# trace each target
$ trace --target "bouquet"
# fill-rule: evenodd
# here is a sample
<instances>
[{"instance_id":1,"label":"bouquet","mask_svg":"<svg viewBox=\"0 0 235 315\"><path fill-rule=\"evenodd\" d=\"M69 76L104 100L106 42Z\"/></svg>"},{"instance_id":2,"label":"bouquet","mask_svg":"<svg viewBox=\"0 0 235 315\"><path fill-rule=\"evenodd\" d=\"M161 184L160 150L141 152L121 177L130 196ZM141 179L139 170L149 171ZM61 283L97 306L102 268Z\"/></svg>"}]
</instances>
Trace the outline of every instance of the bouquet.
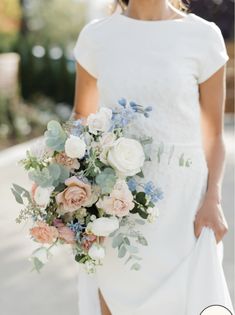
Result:
<instances>
[{"instance_id":1,"label":"bouquet","mask_svg":"<svg viewBox=\"0 0 235 315\"><path fill-rule=\"evenodd\" d=\"M88 273L95 273L97 266L102 265L106 253L105 244L105 238L112 238L112 247L116 250L119 258L127 257L125 263L131 262L131 270L139 270L142 257L138 256L139 245L147 246L147 240L138 229L139 225L154 222L159 214L159 210L156 204L163 196L163 192L150 181L144 182L144 165L151 160L147 153L146 146L152 142L151 137L143 136L139 137L128 136L128 128L138 115L148 118L152 109L150 106L146 107L121 98L112 109L103 106L95 113L91 113L86 119L70 120L62 125L54 120L49 122L43 138L42 144L36 148L32 148L26 152L26 158L20 162L28 173L29 178L32 182L32 188L28 190L13 183L12 191L17 202L24 206L16 220L17 224L27 220L31 220L30 237L39 244L39 248L34 251L31 257L34 267L38 271L43 267L44 263L36 253L44 251L47 258L51 255L50 251L54 245L69 244L76 261L84 266Z\"/></svg>"}]
</instances>

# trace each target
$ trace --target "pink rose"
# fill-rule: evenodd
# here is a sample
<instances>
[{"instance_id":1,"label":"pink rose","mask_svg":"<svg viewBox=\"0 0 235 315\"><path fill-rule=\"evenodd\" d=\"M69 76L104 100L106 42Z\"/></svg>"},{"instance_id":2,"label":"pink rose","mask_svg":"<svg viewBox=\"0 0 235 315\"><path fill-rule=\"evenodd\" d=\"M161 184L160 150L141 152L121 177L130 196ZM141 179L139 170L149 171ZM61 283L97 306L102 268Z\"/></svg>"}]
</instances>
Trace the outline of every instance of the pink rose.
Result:
<instances>
[{"instance_id":1,"label":"pink rose","mask_svg":"<svg viewBox=\"0 0 235 315\"><path fill-rule=\"evenodd\" d=\"M58 230L59 238L66 242L68 244L74 244L76 242L75 237L75 233L68 227L63 223L61 219L55 219L53 222L54 226L56 226Z\"/></svg>"},{"instance_id":2,"label":"pink rose","mask_svg":"<svg viewBox=\"0 0 235 315\"><path fill-rule=\"evenodd\" d=\"M102 208L107 214L115 215L119 217L122 217L128 215L130 210L134 208L133 196L126 183L125 180L118 180L115 185L113 190L110 194L110 196L106 196L102 198L104 199L99 199L97 203L96 204L98 208Z\"/></svg>"},{"instance_id":3,"label":"pink rose","mask_svg":"<svg viewBox=\"0 0 235 315\"><path fill-rule=\"evenodd\" d=\"M47 223L38 221L36 224L37 224L37 226L30 229L30 233L32 237L33 236L36 241L42 243L52 244L58 236L59 235L57 230L55 227L51 226L50 227Z\"/></svg>"},{"instance_id":4,"label":"pink rose","mask_svg":"<svg viewBox=\"0 0 235 315\"><path fill-rule=\"evenodd\" d=\"M69 227L65 226L60 226L62 227L58 227L59 237L61 239L67 243L68 244L74 244L76 242L75 238L75 234Z\"/></svg>"},{"instance_id":5,"label":"pink rose","mask_svg":"<svg viewBox=\"0 0 235 315\"><path fill-rule=\"evenodd\" d=\"M78 169L80 168L80 164L78 160L77 159L68 157L65 152L60 152L62 153L58 153L55 157L55 161L59 164L60 164L72 170L74 169Z\"/></svg>"},{"instance_id":6,"label":"pink rose","mask_svg":"<svg viewBox=\"0 0 235 315\"><path fill-rule=\"evenodd\" d=\"M56 197L56 201L59 207L58 206L58 211L60 214L64 214L68 212L73 212L79 209L80 208L90 199L91 195L91 188L90 184L87 184L80 180L75 176L73 176L65 181L66 186L68 186L63 192L59 193Z\"/></svg>"},{"instance_id":7,"label":"pink rose","mask_svg":"<svg viewBox=\"0 0 235 315\"><path fill-rule=\"evenodd\" d=\"M90 250L89 249L96 240L97 240L97 236L96 236L93 234L84 233L83 236L81 244L83 249L86 251Z\"/></svg>"}]
</instances>

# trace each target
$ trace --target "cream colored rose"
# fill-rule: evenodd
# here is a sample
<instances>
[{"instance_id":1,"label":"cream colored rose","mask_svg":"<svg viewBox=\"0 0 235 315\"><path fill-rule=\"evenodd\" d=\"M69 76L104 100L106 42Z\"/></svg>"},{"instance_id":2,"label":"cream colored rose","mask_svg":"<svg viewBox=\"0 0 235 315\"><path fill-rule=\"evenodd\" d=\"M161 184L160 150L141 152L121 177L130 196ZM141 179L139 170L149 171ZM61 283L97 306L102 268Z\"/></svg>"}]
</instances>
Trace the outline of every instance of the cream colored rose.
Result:
<instances>
[{"instance_id":1,"label":"cream colored rose","mask_svg":"<svg viewBox=\"0 0 235 315\"><path fill-rule=\"evenodd\" d=\"M96 218L93 222L89 222L91 223L89 227L91 232L95 235L98 236L107 236L111 233L119 228L119 220L115 217L101 217L97 219Z\"/></svg>"},{"instance_id":2,"label":"cream colored rose","mask_svg":"<svg viewBox=\"0 0 235 315\"><path fill-rule=\"evenodd\" d=\"M110 148L113 144L116 139L116 135L110 132L106 132L108 133L104 133L100 139L99 143L101 148L101 152L99 157L102 163L108 165L107 156L108 152Z\"/></svg>"},{"instance_id":3,"label":"cream colored rose","mask_svg":"<svg viewBox=\"0 0 235 315\"><path fill-rule=\"evenodd\" d=\"M134 208L133 196L126 183L125 180L119 179L114 186L113 190L112 191L109 196L104 196L103 198L99 199L97 203L96 204L97 207L102 209L108 214L115 215L119 217L122 217L128 215L130 210Z\"/></svg>"},{"instance_id":4,"label":"cream colored rose","mask_svg":"<svg viewBox=\"0 0 235 315\"><path fill-rule=\"evenodd\" d=\"M43 188L39 186L35 189L33 197L36 204L40 206L41 207L45 208L48 204L50 202L50 198L51 194L54 189L54 187L53 186L49 187Z\"/></svg>"},{"instance_id":5,"label":"cream colored rose","mask_svg":"<svg viewBox=\"0 0 235 315\"><path fill-rule=\"evenodd\" d=\"M65 181L65 185L68 186L66 189L57 195L56 196L56 201L58 205L58 210L57 208L58 213L63 214L67 213L68 212L73 212L79 209L80 208L90 199L91 195L91 188L90 184L87 184L82 181L75 176L73 176Z\"/></svg>"},{"instance_id":6,"label":"cream colored rose","mask_svg":"<svg viewBox=\"0 0 235 315\"><path fill-rule=\"evenodd\" d=\"M111 126L112 110L108 108L104 107L101 107L99 111L96 113L91 113L87 118L87 122L89 130L91 133L96 135L98 131L105 132L107 132Z\"/></svg>"},{"instance_id":7,"label":"cream colored rose","mask_svg":"<svg viewBox=\"0 0 235 315\"><path fill-rule=\"evenodd\" d=\"M132 176L140 172L145 160L145 156L142 145L136 140L123 137L119 137L121 138L117 139L109 150L107 156L107 160L110 165L115 169L120 177Z\"/></svg>"},{"instance_id":8,"label":"cream colored rose","mask_svg":"<svg viewBox=\"0 0 235 315\"><path fill-rule=\"evenodd\" d=\"M80 138L76 136L70 135L70 137L66 140L65 145L65 152L68 157L72 158L76 158L80 159L84 157L86 148L86 145L84 141Z\"/></svg>"}]
</instances>

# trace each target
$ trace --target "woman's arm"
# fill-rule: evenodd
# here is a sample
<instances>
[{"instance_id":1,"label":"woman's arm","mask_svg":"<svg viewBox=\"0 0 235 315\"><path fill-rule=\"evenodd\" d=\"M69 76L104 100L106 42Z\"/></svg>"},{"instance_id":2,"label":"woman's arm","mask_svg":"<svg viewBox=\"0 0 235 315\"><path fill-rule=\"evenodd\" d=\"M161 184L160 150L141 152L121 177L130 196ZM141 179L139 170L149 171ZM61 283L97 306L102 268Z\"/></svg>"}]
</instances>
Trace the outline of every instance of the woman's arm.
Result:
<instances>
[{"instance_id":1,"label":"woman's arm","mask_svg":"<svg viewBox=\"0 0 235 315\"><path fill-rule=\"evenodd\" d=\"M225 99L226 97L226 68L223 66L207 80L199 85L201 112L201 123L204 148L209 172L208 177L208 185L204 201L195 218L194 224L196 237L199 237L203 226L209 226L214 230L217 242L220 241L228 230L228 226L221 206L221 198L222 182L224 173L225 159L226 153L223 135Z\"/></svg>"},{"instance_id":2,"label":"woman's arm","mask_svg":"<svg viewBox=\"0 0 235 315\"><path fill-rule=\"evenodd\" d=\"M97 79L90 75L77 61L76 66L76 73L75 92L75 96L72 116L76 119L83 118L87 118L87 116L91 113L95 113L97 110L98 102L98 98Z\"/></svg>"}]
</instances>

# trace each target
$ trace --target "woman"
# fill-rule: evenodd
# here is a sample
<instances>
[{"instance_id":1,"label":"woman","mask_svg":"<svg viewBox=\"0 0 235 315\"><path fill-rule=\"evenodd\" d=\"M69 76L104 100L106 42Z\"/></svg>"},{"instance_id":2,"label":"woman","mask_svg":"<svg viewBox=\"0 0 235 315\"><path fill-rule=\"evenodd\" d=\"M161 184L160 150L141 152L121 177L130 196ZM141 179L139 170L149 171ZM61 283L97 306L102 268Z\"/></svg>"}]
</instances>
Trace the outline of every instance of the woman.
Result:
<instances>
[{"instance_id":1,"label":"woman","mask_svg":"<svg viewBox=\"0 0 235 315\"><path fill-rule=\"evenodd\" d=\"M145 177L157 182L163 189L165 198L159 203L160 215L155 224L141 226L149 244L141 250L142 268L138 271L131 271L122 260L117 258L108 238L104 240L107 252L103 267L99 268L95 276L89 276L81 269L79 275L79 315L153 315L157 314L170 315L199 315L202 310L211 304L221 304L233 311L221 264L221 240L229 229L221 207L221 188L225 156L225 149L223 137L223 117L225 98L225 63L229 60L220 29L213 22L209 22L192 13L185 13L180 1L170 2L166 0L126 0L121 3L124 12L115 12L110 16L90 22L82 29L73 52L77 61L77 75L74 114L76 118L85 117L102 105L111 107L117 104L117 100L123 97L145 106L150 105L154 108L150 118L138 118L133 133L147 133L153 137L153 151L151 165L144 170ZM159 161L157 151L163 142L164 149ZM173 144L173 155L171 150Z\"/></svg>"}]
</instances>

